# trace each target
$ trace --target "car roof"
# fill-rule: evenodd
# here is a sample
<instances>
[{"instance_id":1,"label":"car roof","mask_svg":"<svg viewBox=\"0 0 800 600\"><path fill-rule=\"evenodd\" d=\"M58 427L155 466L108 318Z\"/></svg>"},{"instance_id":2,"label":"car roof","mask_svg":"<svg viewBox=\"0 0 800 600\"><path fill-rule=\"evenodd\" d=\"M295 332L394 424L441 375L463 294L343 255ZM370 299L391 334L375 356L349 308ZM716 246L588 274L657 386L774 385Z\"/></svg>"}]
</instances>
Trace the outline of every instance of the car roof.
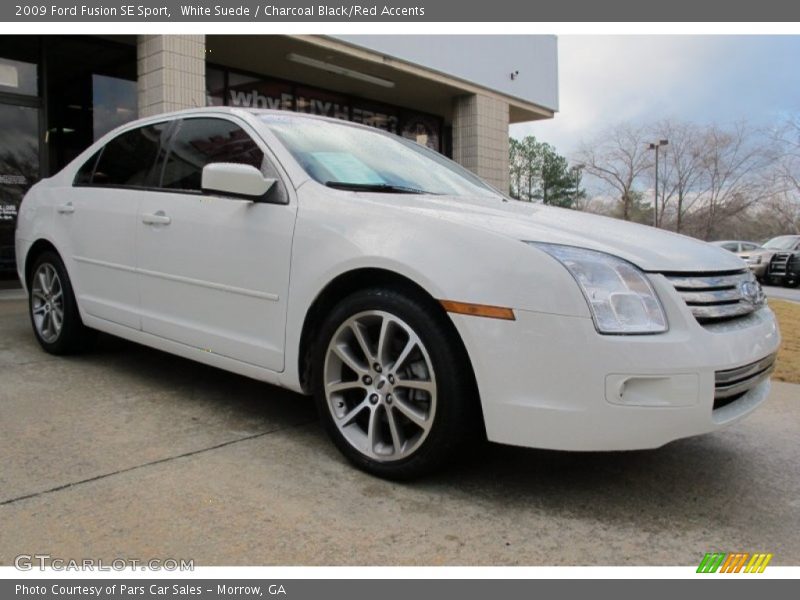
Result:
<instances>
[{"instance_id":1,"label":"car roof","mask_svg":"<svg viewBox=\"0 0 800 600\"><path fill-rule=\"evenodd\" d=\"M383 131L363 124L332 117L285 110L224 106L207 106L174 111L151 116L146 120L159 120L179 118L202 114L215 113L241 116L248 115L255 117L268 116L314 120L347 125L374 131Z\"/></svg>"},{"instance_id":2,"label":"car roof","mask_svg":"<svg viewBox=\"0 0 800 600\"><path fill-rule=\"evenodd\" d=\"M262 116L270 116L318 121L356 128L392 137L400 136L391 132L363 124L336 118L284 110L234 107L228 106L206 106L162 113L140 118L121 125L108 132L97 142L106 141L124 131L149 124L189 117L213 114L227 115L241 118L245 120L256 119Z\"/></svg>"}]
</instances>

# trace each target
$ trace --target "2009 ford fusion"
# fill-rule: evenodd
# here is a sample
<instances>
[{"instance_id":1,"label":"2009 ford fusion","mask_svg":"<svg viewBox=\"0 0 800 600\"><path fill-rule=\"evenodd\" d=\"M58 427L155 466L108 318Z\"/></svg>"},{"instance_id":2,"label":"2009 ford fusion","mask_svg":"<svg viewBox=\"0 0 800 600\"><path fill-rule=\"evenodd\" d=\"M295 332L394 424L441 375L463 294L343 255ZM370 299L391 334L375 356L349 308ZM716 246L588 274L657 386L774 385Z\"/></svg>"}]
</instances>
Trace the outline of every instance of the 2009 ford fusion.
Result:
<instances>
[{"instance_id":1,"label":"2009 ford fusion","mask_svg":"<svg viewBox=\"0 0 800 600\"><path fill-rule=\"evenodd\" d=\"M362 469L383 477L409 478L443 465L482 435L501 443L552 449L607 450L654 448L679 438L714 431L747 415L766 398L780 334L758 284L740 259L723 249L659 230L577 212L512 201L453 162L408 140L356 124L279 112L230 109L197 109L135 121L105 136L54 177L35 184L21 204L16 235L17 268L29 294L32 329L44 350L58 355L82 349L96 329L316 397L327 432L344 455Z\"/></svg>"}]
</instances>

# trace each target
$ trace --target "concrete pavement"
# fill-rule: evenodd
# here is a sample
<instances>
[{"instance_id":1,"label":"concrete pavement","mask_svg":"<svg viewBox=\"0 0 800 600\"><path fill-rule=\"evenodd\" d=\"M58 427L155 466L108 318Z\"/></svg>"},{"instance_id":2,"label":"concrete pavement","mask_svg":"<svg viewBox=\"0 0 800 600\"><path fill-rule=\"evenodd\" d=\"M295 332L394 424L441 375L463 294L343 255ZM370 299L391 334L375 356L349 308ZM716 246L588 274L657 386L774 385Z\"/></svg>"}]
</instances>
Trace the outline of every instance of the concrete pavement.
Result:
<instances>
[{"instance_id":1,"label":"concrete pavement","mask_svg":"<svg viewBox=\"0 0 800 600\"><path fill-rule=\"evenodd\" d=\"M764 291L769 298L774 298L794 301L796 302L800 302L800 288L792 288L773 286L763 286Z\"/></svg>"},{"instance_id":2,"label":"concrete pavement","mask_svg":"<svg viewBox=\"0 0 800 600\"><path fill-rule=\"evenodd\" d=\"M324 436L308 398L103 335L96 351L79 357L55 358L41 352L31 333L23 301L0 301L0 565L10 565L17 554L47 553L61 558L193 558L198 565L268 565L413 564L417 565L696 564L707 550L773 552L773 564L800 564L800 386L776 383L770 401L750 418L720 433L676 442L656 451L594 454L537 451L489 445L478 456L435 477L411 484L388 483L365 475L348 466Z\"/></svg>"}]
</instances>

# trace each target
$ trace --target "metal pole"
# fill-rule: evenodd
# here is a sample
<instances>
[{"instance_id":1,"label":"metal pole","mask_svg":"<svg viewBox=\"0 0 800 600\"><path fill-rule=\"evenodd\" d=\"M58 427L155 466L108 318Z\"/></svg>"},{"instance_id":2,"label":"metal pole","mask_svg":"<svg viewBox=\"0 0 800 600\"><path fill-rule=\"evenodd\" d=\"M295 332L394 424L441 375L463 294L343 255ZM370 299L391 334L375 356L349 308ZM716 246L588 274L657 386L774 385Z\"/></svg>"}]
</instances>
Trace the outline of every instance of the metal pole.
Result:
<instances>
[{"instance_id":1,"label":"metal pole","mask_svg":"<svg viewBox=\"0 0 800 600\"><path fill-rule=\"evenodd\" d=\"M653 216L653 226L658 228L658 188L659 166L659 152L660 146L666 146L669 142L665 138L654 143L649 143L648 148L655 151L655 178L654 193Z\"/></svg>"},{"instance_id":2,"label":"metal pole","mask_svg":"<svg viewBox=\"0 0 800 600\"><path fill-rule=\"evenodd\" d=\"M658 169L659 161L659 152L660 144L655 144L655 178L654 201L654 219L653 226L658 228L658 185L659 167Z\"/></svg>"}]
</instances>

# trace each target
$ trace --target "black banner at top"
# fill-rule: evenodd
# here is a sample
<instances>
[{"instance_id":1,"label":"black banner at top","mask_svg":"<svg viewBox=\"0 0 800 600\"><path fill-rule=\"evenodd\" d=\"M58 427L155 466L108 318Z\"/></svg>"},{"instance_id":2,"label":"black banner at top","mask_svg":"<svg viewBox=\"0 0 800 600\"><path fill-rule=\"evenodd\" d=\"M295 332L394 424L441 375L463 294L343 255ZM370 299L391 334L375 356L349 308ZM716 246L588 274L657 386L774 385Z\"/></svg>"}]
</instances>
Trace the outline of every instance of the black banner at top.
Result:
<instances>
[{"instance_id":1,"label":"black banner at top","mask_svg":"<svg viewBox=\"0 0 800 600\"><path fill-rule=\"evenodd\" d=\"M638 0L389 0L382 1L363 0L359 3L343 0L339 2L326 0L198 0L13 0L0 4L0 21L8 22L290 22L597 22L800 22L800 3L783 0L762 0L758 2L705 0L671 0L667 2L645 2Z\"/></svg>"}]
</instances>

